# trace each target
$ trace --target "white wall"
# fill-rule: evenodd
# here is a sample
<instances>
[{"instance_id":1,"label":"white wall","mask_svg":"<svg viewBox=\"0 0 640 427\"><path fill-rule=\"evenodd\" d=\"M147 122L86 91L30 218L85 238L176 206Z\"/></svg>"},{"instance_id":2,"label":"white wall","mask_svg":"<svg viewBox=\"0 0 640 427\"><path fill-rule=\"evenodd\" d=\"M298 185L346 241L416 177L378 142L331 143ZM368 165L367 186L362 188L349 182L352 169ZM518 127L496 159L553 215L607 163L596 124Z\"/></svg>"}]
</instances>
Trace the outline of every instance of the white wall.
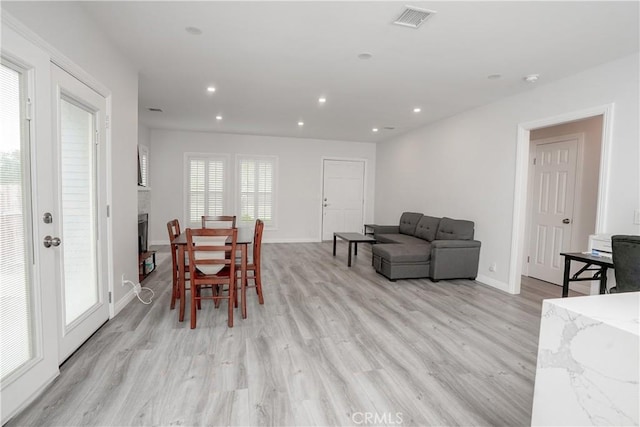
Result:
<instances>
[{"instance_id":1,"label":"white wall","mask_svg":"<svg viewBox=\"0 0 640 427\"><path fill-rule=\"evenodd\" d=\"M150 129L147 127L141 124L139 124L138 129L138 145L142 145L150 149Z\"/></svg>"},{"instance_id":2,"label":"white wall","mask_svg":"<svg viewBox=\"0 0 640 427\"><path fill-rule=\"evenodd\" d=\"M7 11L103 85L111 92L112 106L110 151L112 158L113 173L108 184L111 189L111 226L113 257L114 298L117 304L130 290L120 286L120 279L123 273L128 279L137 280L137 176L136 151L138 132L138 73L130 64L96 28L97 26L83 10L80 2L2 2L2 9Z\"/></svg>"},{"instance_id":3,"label":"white wall","mask_svg":"<svg viewBox=\"0 0 640 427\"><path fill-rule=\"evenodd\" d=\"M613 103L614 109L610 172L604 232L640 234L640 225L633 224L634 210L640 208L639 78L639 58L636 54L546 85L542 84L526 92L452 117L378 145L377 158L375 219L377 223L395 223L402 211L412 210L432 215L474 220L476 224L476 238L482 242L479 271L480 279L496 287L507 289L512 236L517 130L518 124ZM495 261L498 271L490 272L488 268Z\"/></svg>"},{"instance_id":4,"label":"white wall","mask_svg":"<svg viewBox=\"0 0 640 427\"><path fill-rule=\"evenodd\" d=\"M376 150L375 144L351 142L262 136L158 130L151 129L151 143L153 154L150 164L151 178L151 188L150 239L152 244L168 243L166 222L177 217L184 225L184 152L230 154L230 166L235 165L235 154L274 155L278 157L277 191L277 230L265 230L264 240L274 242L319 241L321 228L322 157L366 159L365 192L365 222L372 221L373 217Z\"/></svg>"}]
</instances>

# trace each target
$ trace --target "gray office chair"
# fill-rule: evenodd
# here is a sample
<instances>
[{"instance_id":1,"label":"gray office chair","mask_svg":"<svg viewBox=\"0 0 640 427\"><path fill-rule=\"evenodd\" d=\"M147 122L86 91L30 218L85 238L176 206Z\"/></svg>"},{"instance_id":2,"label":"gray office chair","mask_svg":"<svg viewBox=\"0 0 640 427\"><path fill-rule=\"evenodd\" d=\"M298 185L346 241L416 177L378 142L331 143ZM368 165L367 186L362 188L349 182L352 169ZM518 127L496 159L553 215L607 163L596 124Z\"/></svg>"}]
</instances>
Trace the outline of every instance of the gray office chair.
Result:
<instances>
[{"instance_id":1,"label":"gray office chair","mask_svg":"<svg viewBox=\"0 0 640 427\"><path fill-rule=\"evenodd\" d=\"M640 236L620 235L614 235L612 238L612 252L615 276L616 280L616 286L609 291L615 293L640 291Z\"/></svg>"}]
</instances>

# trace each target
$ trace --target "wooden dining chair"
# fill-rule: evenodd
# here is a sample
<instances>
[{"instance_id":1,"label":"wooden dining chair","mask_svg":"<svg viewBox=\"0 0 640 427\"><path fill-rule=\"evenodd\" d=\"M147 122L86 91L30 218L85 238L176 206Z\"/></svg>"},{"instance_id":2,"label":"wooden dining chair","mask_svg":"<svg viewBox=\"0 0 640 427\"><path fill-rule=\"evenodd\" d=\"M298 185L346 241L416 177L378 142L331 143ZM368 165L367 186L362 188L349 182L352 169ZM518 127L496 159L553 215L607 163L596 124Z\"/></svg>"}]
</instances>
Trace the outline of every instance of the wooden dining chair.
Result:
<instances>
[{"instance_id":1,"label":"wooden dining chair","mask_svg":"<svg viewBox=\"0 0 640 427\"><path fill-rule=\"evenodd\" d=\"M172 292L171 296L170 309L174 309L176 300L180 298L179 284L178 279L179 279L178 256L178 250L177 245L170 244L173 265L172 274L173 281L172 282ZM167 227L170 243L177 237L180 235L181 231L178 219L173 219L167 223ZM185 259L185 272L188 268L188 263ZM185 282L188 280L185 274Z\"/></svg>"},{"instance_id":2,"label":"wooden dining chair","mask_svg":"<svg viewBox=\"0 0 640 427\"><path fill-rule=\"evenodd\" d=\"M202 228L236 228L236 216L208 216L202 215Z\"/></svg>"},{"instance_id":3,"label":"wooden dining chair","mask_svg":"<svg viewBox=\"0 0 640 427\"><path fill-rule=\"evenodd\" d=\"M247 274L246 276L247 282L244 283L245 288L254 286L258 295L259 304L264 304L261 279L261 246L264 227L264 222L257 218L255 225L251 260L247 262ZM248 287L248 279L254 280L254 285ZM236 264L236 270L239 271L241 267L241 264Z\"/></svg>"},{"instance_id":4,"label":"wooden dining chair","mask_svg":"<svg viewBox=\"0 0 640 427\"><path fill-rule=\"evenodd\" d=\"M175 309L176 300L180 300L179 277L179 268L178 261L179 251L177 245L171 245L171 250L173 267L172 272L172 292L170 305L170 309ZM170 243L182 233L178 219L173 219L167 223L168 234ZM185 253L184 269L185 273L185 292L190 291L190 287L186 287L190 277L189 270L188 254ZM198 302L197 309L201 308L200 302Z\"/></svg>"},{"instance_id":5,"label":"wooden dining chair","mask_svg":"<svg viewBox=\"0 0 640 427\"><path fill-rule=\"evenodd\" d=\"M237 228L221 229L188 229L186 230L187 240L187 249L189 256L189 264L191 288L191 329L196 328L196 306L202 299L212 299L217 307L221 299L228 299L228 326L233 328L233 313L235 297L236 277L235 263L231 255L236 253L237 233ZM201 291L201 287L212 286L212 296L205 296ZM225 284L227 288L227 295L223 296ZM231 236L231 242L227 241Z\"/></svg>"},{"instance_id":6,"label":"wooden dining chair","mask_svg":"<svg viewBox=\"0 0 640 427\"><path fill-rule=\"evenodd\" d=\"M206 216L204 215L201 217L202 221L202 228L236 228L236 216L227 215L219 216ZM237 306L237 300L236 302L236 308ZM233 256L230 257L233 258Z\"/></svg>"}]
</instances>

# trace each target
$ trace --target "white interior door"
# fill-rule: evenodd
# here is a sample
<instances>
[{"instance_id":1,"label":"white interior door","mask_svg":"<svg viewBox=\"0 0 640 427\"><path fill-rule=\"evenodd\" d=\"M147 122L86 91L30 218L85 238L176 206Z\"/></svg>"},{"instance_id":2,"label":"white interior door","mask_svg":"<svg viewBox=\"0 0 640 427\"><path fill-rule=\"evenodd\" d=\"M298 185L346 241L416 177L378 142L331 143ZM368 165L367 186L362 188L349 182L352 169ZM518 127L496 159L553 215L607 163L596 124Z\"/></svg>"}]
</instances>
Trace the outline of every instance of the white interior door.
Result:
<instances>
[{"instance_id":1,"label":"white interior door","mask_svg":"<svg viewBox=\"0 0 640 427\"><path fill-rule=\"evenodd\" d=\"M51 232L52 226L42 221L42 214L52 201L52 190L50 107L49 57L8 27L2 29L2 63L0 70L0 313L1 416L2 425L58 375L58 363L54 274L54 253L42 245L41 238Z\"/></svg>"},{"instance_id":2,"label":"white interior door","mask_svg":"<svg viewBox=\"0 0 640 427\"><path fill-rule=\"evenodd\" d=\"M324 160L323 165L323 211L322 240L332 240L334 232L363 232L364 181L364 174L365 168L364 161L336 160Z\"/></svg>"},{"instance_id":3,"label":"white interior door","mask_svg":"<svg viewBox=\"0 0 640 427\"><path fill-rule=\"evenodd\" d=\"M52 66L52 74L55 150L53 161L55 184L54 192L55 206L52 213L55 233L51 243L56 255L58 306L59 361L63 361L103 324L108 320L108 284L106 262L107 257L105 160L106 152L105 144L99 140L105 133L106 99L57 66Z\"/></svg>"},{"instance_id":4,"label":"white interior door","mask_svg":"<svg viewBox=\"0 0 640 427\"><path fill-rule=\"evenodd\" d=\"M534 172L534 190L532 204L531 228L529 256L529 276L560 285L563 279L564 262L559 254L563 252L570 251L576 178L578 139L571 139L566 141L537 145L536 150Z\"/></svg>"}]
</instances>

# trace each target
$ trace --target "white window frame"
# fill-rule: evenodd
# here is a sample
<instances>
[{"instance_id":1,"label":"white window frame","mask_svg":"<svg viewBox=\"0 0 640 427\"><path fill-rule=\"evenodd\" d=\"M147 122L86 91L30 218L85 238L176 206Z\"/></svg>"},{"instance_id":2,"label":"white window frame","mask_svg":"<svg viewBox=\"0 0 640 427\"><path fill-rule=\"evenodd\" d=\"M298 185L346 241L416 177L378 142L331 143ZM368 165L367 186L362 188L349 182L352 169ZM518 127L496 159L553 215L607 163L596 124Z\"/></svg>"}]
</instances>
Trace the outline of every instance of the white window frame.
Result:
<instances>
[{"instance_id":1,"label":"white window frame","mask_svg":"<svg viewBox=\"0 0 640 427\"><path fill-rule=\"evenodd\" d=\"M254 224L256 218L263 220L267 229L273 230L277 228L278 184L278 157L270 155L244 155L238 154L236 157L236 187L235 191L236 199L236 212L238 212L237 222L238 226L249 226ZM242 215L242 187L241 182L242 178L241 161L253 161L258 162L263 161L268 161L272 166L271 201L272 199L271 212L271 219L267 220L256 215L258 207L256 203L254 214L255 218L248 220L243 220Z\"/></svg>"},{"instance_id":2,"label":"white window frame","mask_svg":"<svg viewBox=\"0 0 640 427\"><path fill-rule=\"evenodd\" d=\"M201 228L201 220L193 221L190 220L190 166L192 160L217 161L222 161L224 166L223 181L226 185L233 183L230 179L229 156L225 154L205 153L185 153L184 158L184 182L183 199L184 213L183 220L184 228ZM234 190L232 185L227 185L223 190L223 195L222 199L223 207L222 215L234 215L231 211L233 205L230 201L230 197ZM206 206L206 196L208 192L206 187L208 184L205 178L205 208ZM205 215L209 214L205 211Z\"/></svg>"}]
</instances>

